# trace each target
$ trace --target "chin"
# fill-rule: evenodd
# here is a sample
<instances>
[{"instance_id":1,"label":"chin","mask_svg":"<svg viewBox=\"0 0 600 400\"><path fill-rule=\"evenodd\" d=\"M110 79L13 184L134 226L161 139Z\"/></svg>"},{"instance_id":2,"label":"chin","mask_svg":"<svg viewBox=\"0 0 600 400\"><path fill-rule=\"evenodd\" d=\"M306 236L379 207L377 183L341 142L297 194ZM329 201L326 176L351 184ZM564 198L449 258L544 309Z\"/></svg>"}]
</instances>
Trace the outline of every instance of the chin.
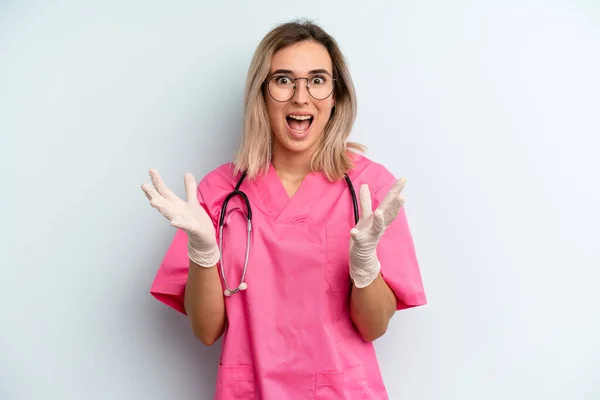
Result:
<instances>
[{"instance_id":1,"label":"chin","mask_svg":"<svg viewBox=\"0 0 600 400\"><path fill-rule=\"evenodd\" d=\"M315 142L313 141L309 143L304 143L290 142L286 143L286 149L291 152L299 154L301 153L312 152L315 148Z\"/></svg>"},{"instance_id":2,"label":"chin","mask_svg":"<svg viewBox=\"0 0 600 400\"><path fill-rule=\"evenodd\" d=\"M288 151L294 153L302 153L314 150L318 141L318 133L311 131L312 126L305 132L300 133L291 131L290 128L286 124L275 136L282 146Z\"/></svg>"}]
</instances>

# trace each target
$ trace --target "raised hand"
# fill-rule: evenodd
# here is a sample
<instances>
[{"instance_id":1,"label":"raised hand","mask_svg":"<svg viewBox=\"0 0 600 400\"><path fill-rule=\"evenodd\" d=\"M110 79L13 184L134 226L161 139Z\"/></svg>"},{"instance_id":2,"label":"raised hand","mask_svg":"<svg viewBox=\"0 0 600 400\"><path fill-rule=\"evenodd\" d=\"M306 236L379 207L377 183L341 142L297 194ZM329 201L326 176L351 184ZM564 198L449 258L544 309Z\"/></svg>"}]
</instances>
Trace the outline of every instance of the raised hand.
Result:
<instances>
[{"instance_id":1,"label":"raised hand","mask_svg":"<svg viewBox=\"0 0 600 400\"><path fill-rule=\"evenodd\" d=\"M404 203L404 199L401 193L404 187L406 180L402 178L397 181L387 194L377 209L373 211L369 187L365 184L360 187L360 198L361 216L357 224L350 232L351 237L350 246L350 275L355 285L360 288L368 286L377 276L380 271L380 264L377 258L376 251L377 246L386 229L397 216Z\"/></svg>"},{"instance_id":2,"label":"raised hand","mask_svg":"<svg viewBox=\"0 0 600 400\"><path fill-rule=\"evenodd\" d=\"M219 250L217 245L215 229L209 216L200 204L197 197L195 177L191 174L186 172L184 179L186 194L186 201L182 200L171 191L164 183L158 172L154 169L150 169L149 173L153 186L144 183L141 187L153 208L157 209L162 215L170 221L171 225L187 232L188 236L188 257L197 264L204 267L212 267L219 261Z\"/></svg>"}]
</instances>

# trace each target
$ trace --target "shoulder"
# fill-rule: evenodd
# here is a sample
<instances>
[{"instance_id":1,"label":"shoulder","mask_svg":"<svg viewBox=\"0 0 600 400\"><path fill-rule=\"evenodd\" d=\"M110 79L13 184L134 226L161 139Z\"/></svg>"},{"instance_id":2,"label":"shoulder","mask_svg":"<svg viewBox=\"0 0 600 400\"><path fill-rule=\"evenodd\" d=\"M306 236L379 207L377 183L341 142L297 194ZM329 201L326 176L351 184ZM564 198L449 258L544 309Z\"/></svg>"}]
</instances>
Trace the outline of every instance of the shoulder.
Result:
<instances>
[{"instance_id":1,"label":"shoulder","mask_svg":"<svg viewBox=\"0 0 600 400\"><path fill-rule=\"evenodd\" d=\"M198 190L204 194L213 190L217 190L228 189L230 192L239 178L239 177L234 176L234 167L233 163L229 162L220 165L207 173L200 181L198 185Z\"/></svg>"},{"instance_id":2,"label":"shoulder","mask_svg":"<svg viewBox=\"0 0 600 400\"><path fill-rule=\"evenodd\" d=\"M382 164L372 160L363 154L353 153L351 156L353 163L352 169L348 174L350 178L356 186L367 184L371 190L372 193L377 191L382 188L386 187L393 183L397 179L393 173L386 167Z\"/></svg>"},{"instance_id":3,"label":"shoulder","mask_svg":"<svg viewBox=\"0 0 600 400\"><path fill-rule=\"evenodd\" d=\"M218 166L204 175L198 184L197 189L198 198L201 203L204 204L211 215L218 215L221 205L225 198L234 188L239 177L234 175L234 164L230 162Z\"/></svg>"}]
</instances>

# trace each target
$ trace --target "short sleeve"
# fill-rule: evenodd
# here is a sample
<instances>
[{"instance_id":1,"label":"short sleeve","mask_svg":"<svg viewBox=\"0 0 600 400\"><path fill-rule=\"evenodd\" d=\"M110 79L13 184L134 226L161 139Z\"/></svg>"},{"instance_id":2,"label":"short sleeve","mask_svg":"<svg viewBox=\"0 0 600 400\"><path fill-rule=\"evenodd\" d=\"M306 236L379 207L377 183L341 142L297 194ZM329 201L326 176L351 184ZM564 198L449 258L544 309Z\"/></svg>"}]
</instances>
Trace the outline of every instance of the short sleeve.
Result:
<instances>
[{"instance_id":1,"label":"short sleeve","mask_svg":"<svg viewBox=\"0 0 600 400\"><path fill-rule=\"evenodd\" d=\"M151 285L150 292L157 300L182 313L186 314L184 306L184 299L185 287L187 280L189 265L187 250L188 239L185 231L178 229L160 265L156 275Z\"/></svg>"},{"instance_id":2,"label":"short sleeve","mask_svg":"<svg viewBox=\"0 0 600 400\"><path fill-rule=\"evenodd\" d=\"M186 315L184 304L184 297L189 268L188 247L188 240L187 233L178 228L163 258L150 288L150 292L157 300ZM201 188L204 182L201 182L197 191L199 203L207 210L202 194ZM214 217L209 213L214 225L215 223Z\"/></svg>"},{"instance_id":3,"label":"short sleeve","mask_svg":"<svg viewBox=\"0 0 600 400\"><path fill-rule=\"evenodd\" d=\"M400 310L423 305L427 303L419 265L404 206L402 207L397 217L388 227L381 239L377 249L377 255L381 265L381 273L384 280L395 294L397 301L396 309ZM373 206L377 207L397 180L393 177L373 195Z\"/></svg>"}]
</instances>

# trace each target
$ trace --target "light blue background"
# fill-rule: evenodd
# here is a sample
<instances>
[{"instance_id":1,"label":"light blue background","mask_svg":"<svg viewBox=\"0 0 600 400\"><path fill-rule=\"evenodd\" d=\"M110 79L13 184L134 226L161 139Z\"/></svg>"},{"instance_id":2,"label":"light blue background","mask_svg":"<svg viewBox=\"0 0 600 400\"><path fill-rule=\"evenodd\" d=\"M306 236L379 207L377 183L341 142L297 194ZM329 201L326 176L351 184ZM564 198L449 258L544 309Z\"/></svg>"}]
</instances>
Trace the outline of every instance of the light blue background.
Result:
<instances>
[{"instance_id":1,"label":"light blue background","mask_svg":"<svg viewBox=\"0 0 600 400\"><path fill-rule=\"evenodd\" d=\"M202 2L119 1L85 2L59 1L5 1L0 3L0 143L2 228L0 232L0 400L208 399L212 396L220 343L208 349L193 337L187 319L152 299L147 291L174 231L158 213L151 209L140 188L150 167L157 167L169 185L183 196L183 174L189 170L199 177L230 158L239 141L243 87L250 58L261 37L276 24L297 17L311 17L336 37L349 62L359 95L359 116L352 138L369 146L367 155L407 179L407 208L430 302L429 306L396 314L386 336L375 343L392 400L502 400L506 399L589 400L600 398L599 190L600 106L600 8L596 1L409 1Z\"/></svg>"}]
</instances>

